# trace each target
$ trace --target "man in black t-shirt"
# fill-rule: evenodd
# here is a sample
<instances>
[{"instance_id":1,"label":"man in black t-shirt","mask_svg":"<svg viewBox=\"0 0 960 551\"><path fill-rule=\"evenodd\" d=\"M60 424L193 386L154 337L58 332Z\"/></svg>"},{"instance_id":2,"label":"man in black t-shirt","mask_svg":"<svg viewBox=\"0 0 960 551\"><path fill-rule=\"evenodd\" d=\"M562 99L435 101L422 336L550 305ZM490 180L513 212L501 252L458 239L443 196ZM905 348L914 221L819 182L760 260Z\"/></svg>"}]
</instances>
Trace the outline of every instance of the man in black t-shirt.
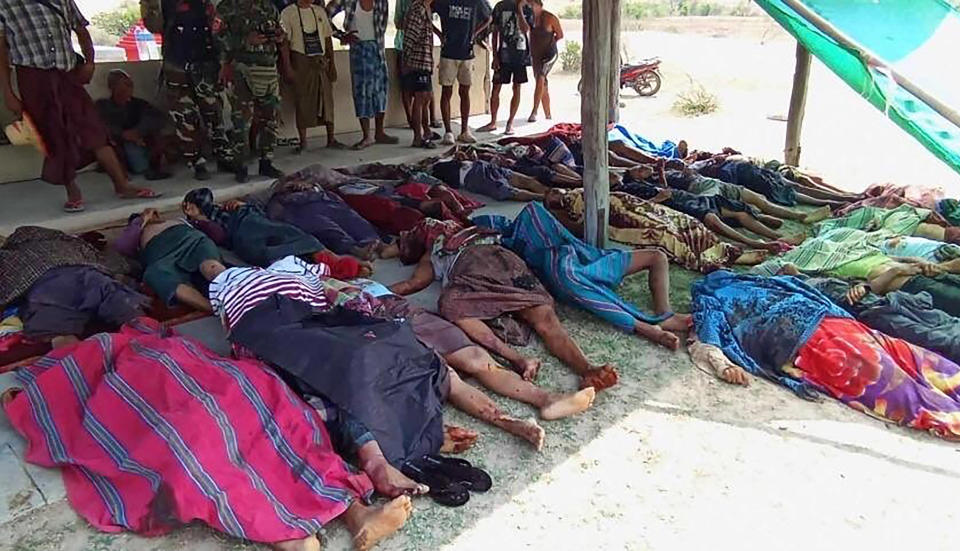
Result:
<instances>
[{"instance_id":1,"label":"man in black t-shirt","mask_svg":"<svg viewBox=\"0 0 960 551\"><path fill-rule=\"evenodd\" d=\"M511 99L510 112L505 131L506 136L513 134L513 122L519 106L521 85L528 80L527 69L531 64L529 45L529 31L533 23L533 13L531 7L527 5L527 0L501 0L493 9L493 67L494 71L491 101L491 122L477 131L490 132L496 130L499 105L499 96L502 85L513 83L513 95Z\"/></svg>"},{"instance_id":2,"label":"man in black t-shirt","mask_svg":"<svg viewBox=\"0 0 960 551\"><path fill-rule=\"evenodd\" d=\"M470 88L472 79L475 38L489 26L491 10L486 0L435 0L433 10L441 17L442 35L442 44L439 68L439 80L442 87L441 109L445 130L442 144L450 145L454 143L451 120L451 101L454 83L459 83L461 131L457 140L462 143L476 143L475 139L470 131L468 120L470 112Z\"/></svg>"}]
</instances>

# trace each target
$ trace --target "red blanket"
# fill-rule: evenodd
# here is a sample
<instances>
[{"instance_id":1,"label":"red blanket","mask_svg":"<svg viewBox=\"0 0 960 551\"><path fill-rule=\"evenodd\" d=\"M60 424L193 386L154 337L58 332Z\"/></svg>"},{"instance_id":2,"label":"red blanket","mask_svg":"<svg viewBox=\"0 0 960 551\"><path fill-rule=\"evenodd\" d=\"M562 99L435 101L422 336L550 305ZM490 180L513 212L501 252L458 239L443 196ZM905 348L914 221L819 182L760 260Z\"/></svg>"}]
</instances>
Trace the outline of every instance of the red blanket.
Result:
<instances>
[{"instance_id":1,"label":"red blanket","mask_svg":"<svg viewBox=\"0 0 960 551\"><path fill-rule=\"evenodd\" d=\"M23 389L5 408L9 420L29 442L25 460L41 466L61 468L70 504L88 521L102 531L130 530L146 535L158 535L197 519L226 534L259 542L274 542L306 537L343 512L352 499L372 492L367 475L355 475L333 450L318 413L303 403L274 373L256 362L229 360L213 354L192 340L166 334L154 320L142 319L116 334L100 334L71 347L56 350L16 374Z\"/></svg>"}]
</instances>

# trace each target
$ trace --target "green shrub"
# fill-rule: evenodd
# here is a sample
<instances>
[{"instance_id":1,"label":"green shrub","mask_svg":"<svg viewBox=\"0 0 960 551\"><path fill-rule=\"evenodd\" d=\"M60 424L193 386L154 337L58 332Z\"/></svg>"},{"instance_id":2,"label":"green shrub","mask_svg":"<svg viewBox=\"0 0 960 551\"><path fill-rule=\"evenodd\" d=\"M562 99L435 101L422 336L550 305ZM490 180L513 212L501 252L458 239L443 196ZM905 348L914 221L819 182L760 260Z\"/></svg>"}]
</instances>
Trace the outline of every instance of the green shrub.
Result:
<instances>
[{"instance_id":1,"label":"green shrub","mask_svg":"<svg viewBox=\"0 0 960 551\"><path fill-rule=\"evenodd\" d=\"M582 19L582 3L578 2L573 4L566 6L560 14L559 17L565 19Z\"/></svg>"},{"instance_id":2,"label":"green shrub","mask_svg":"<svg viewBox=\"0 0 960 551\"><path fill-rule=\"evenodd\" d=\"M138 5L133 3L126 3L112 10L96 14L91 18L94 26L112 36L118 38L125 34L130 27L138 22L141 18L140 10Z\"/></svg>"},{"instance_id":3,"label":"green shrub","mask_svg":"<svg viewBox=\"0 0 960 551\"><path fill-rule=\"evenodd\" d=\"M582 61L582 51L581 44L576 41L566 41L564 48L560 55L561 66L563 71L579 73L581 69Z\"/></svg>"},{"instance_id":4,"label":"green shrub","mask_svg":"<svg viewBox=\"0 0 960 551\"><path fill-rule=\"evenodd\" d=\"M673 105L674 109L684 116L691 117L695 117L709 114L719 110L719 101L716 95L711 93L698 83L691 83L690 87L678 95Z\"/></svg>"}]
</instances>

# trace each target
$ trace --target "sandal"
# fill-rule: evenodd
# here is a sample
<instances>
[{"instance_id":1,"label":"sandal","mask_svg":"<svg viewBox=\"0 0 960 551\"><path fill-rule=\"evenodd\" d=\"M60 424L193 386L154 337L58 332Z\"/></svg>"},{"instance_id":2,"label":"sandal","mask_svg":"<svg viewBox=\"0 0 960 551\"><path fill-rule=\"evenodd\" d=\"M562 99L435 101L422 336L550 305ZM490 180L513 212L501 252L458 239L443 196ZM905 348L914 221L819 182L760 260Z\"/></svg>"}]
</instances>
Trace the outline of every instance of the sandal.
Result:
<instances>
[{"instance_id":1,"label":"sandal","mask_svg":"<svg viewBox=\"0 0 960 551\"><path fill-rule=\"evenodd\" d=\"M421 460L424 464L437 470L455 482L463 484L468 490L482 493L488 491L492 486L492 479L489 474L482 470L473 466L469 461L463 459L436 455L426 455Z\"/></svg>"},{"instance_id":2,"label":"sandal","mask_svg":"<svg viewBox=\"0 0 960 551\"><path fill-rule=\"evenodd\" d=\"M77 213L85 211L85 206L82 199L78 200L69 201L65 202L62 208L64 212L69 213Z\"/></svg>"},{"instance_id":3,"label":"sandal","mask_svg":"<svg viewBox=\"0 0 960 551\"><path fill-rule=\"evenodd\" d=\"M439 504L450 507L458 507L468 503L470 496L467 487L462 483L453 481L442 473L428 466L424 462L425 457L418 460L407 461L401 467L402 473L416 482L427 485L430 489L428 495Z\"/></svg>"}]
</instances>

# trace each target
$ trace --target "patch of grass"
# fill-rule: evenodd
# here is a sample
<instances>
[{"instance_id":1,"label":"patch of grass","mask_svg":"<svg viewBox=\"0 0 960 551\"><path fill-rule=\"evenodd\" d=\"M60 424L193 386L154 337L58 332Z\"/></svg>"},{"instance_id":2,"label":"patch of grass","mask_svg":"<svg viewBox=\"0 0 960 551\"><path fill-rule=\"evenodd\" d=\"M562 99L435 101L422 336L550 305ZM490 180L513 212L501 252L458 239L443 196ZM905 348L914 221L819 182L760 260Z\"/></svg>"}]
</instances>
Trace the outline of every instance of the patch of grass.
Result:
<instances>
[{"instance_id":1,"label":"patch of grass","mask_svg":"<svg viewBox=\"0 0 960 551\"><path fill-rule=\"evenodd\" d=\"M678 95L673 106L674 110L680 114L687 117L696 117L713 113L719 109L719 100L716 95L710 92L700 84L691 82L690 87Z\"/></svg>"}]
</instances>

